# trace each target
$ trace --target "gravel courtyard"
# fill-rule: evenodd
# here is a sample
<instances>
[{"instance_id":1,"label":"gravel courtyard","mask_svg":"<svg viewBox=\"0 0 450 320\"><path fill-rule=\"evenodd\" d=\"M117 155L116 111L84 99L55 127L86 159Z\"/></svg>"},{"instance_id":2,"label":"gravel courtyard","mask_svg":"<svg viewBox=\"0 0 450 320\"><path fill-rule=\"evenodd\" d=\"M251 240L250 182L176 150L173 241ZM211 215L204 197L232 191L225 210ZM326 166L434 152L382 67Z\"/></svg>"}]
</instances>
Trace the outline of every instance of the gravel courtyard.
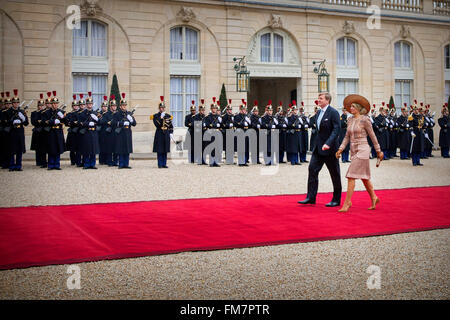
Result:
<instances>
[{"instance_id":1,"label":"gravel courtyard","mask_svg":"<svg viewBox=\"0 0 450 320\"><path fill-rule=\"evenodd\" d=\"M450 299L449 264L450 260L449 229L438 230L364 238L202 252L188 252L168 255L77 264L81 271L81 290L69 290L66 285L68 265L62 265L0 271L0 299L311 299ZM307 186L307 164L296 166L282 164L278 167L267 167L260 165L245 167L222 165L219 169L168 160L169 169L157 169L156 160L137 160L129 162L133 170L122 170L101 166L96 171L71 167L67 161L62 162L62 171L49 171L34 167L32 161L24 161L24 172L0 171L3 186L0 207L118 202L169 199L280 194L305 194ZM422 161L424 167L413 167L411 161L391 160L382 163L380 168L375 168L375 160L371 160L372 180L376 189L450 185L450 161L441 158L436 151L435 157ZM370 275L366 271L371 264L381 267L381 289L369 290L365 284ZM332 192L331 180L325 166L320 175L319 192ZM349 164L340 164L344 192L346 188L345 174ZM364 190L363 184L357 181L357 190ZM371 203L367 195L367 207Z\"/></svg>"}]
</instances>

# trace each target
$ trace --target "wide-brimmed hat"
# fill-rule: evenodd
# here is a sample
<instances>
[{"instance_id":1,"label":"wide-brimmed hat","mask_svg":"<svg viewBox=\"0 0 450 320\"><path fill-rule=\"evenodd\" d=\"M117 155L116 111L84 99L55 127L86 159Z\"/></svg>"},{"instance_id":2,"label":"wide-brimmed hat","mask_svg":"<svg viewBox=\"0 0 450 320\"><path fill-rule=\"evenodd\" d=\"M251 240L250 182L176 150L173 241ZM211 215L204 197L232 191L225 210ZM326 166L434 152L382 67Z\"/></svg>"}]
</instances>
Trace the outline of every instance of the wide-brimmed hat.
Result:
<instances>
[{"instance_id":1,"label":"wide-brimmed hat","mask_svg":"<svg viewBox=\"0 0 450 320\"><path fill-rule=\"evenodd\" d=\"M350 112L350 108L353 103L356 103L360 105L366 109L367 113L371 112L370 111L370 104L368 100L364 97L360 95L355 94L351 94L344 98L343 104L345 108L348 112Z\"/></svg>"}]
</instances>

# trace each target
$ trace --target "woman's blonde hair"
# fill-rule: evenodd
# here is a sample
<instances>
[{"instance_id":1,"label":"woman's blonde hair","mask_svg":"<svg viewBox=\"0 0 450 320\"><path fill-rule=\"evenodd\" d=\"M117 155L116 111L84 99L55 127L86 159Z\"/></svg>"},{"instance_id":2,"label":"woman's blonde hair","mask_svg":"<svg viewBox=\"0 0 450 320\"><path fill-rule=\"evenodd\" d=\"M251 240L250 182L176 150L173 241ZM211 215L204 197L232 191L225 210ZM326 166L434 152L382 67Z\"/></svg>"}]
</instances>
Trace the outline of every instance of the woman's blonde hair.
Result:
<instances>
[{"instance_id":1,"label":"woman's blonde hair","mask_svg":"<svg viewBox=\"0 0 450 320\"><path fill-rule=\"evenodd\" d=\"M358 110L361 115L366 115L367 113L367 109L365 108L361 105L357 103L352 103L352 106Z\"/></svg>"}]
</instances>

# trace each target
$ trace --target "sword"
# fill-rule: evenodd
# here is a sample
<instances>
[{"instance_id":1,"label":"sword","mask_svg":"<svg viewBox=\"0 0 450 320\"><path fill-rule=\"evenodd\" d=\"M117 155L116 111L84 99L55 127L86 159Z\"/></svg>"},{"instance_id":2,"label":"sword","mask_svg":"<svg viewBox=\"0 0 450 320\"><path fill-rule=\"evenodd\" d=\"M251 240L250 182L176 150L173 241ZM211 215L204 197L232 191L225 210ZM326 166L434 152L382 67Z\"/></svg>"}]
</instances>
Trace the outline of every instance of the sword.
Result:
<instances>
[{"instance_id":1,"label":"sword","mask_svg":"<svg viewBox=\"0 0 450 320\"><path fill-rule=\"evenodd\" d=\"M413 143L416 136L415 133L412 137L412 139L410 149L410 155L412 153Z\"/></svg>"},{"instance_id":2,"label":"sword","mask_svg":"<svg viewBox=\"0 0 450 320\"><path fill-rule=\"evenodd\" d=\"M435 148L435 147L434 143L430 140L428 136L425 136L426 139L431 143L434 148Z\"/></svg>"}]
</instances>

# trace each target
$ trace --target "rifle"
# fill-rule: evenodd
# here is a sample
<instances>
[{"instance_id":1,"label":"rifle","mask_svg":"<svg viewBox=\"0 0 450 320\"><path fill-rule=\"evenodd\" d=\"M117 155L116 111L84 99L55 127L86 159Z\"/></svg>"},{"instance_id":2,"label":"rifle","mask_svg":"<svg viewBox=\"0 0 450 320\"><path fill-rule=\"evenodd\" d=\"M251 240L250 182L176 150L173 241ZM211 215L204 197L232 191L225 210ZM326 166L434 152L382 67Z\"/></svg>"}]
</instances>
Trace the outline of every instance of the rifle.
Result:
<instances>
[{"instance_id":1,"label":"rifle","mask_svg":"<svg viewBox=\"0 0 450 320\"><path fill-rule=\"evenodd\" d=\"M18 113L21 112L25 113L25 110L29 107L27 106L21 110L20 108L25 102L24 100L15 111L13 108L13 113L8 123L12 122L18 118ZM7 125L4 129L5 132L8 133L11 131L11 125Z\"/></svg>"},{"instance_id":2,"label":"rifle","mask_svg":"<svg viewBox=\"0 0 450 320\"><path fill-rule=\"evenodd\" d=\"M126 110L124 113L125 119L128 114L129 115L133 116L134 113L136 109L135 107L129 114L128 113ZM120 134L121 130L122 132L122 127L119 127L115 129L115 132L118 134ZM122 120L124 119L123 117Z\"/></svg>"},{"instance_id":3,"label":"rifle","mask_svg":"<svg viewBox=\"0 0 450 320\"><path fill-rule=\"evenodd\" d=\"M57 114L58 112L63 111L66 107L65 103L61 109L55 109L57 110L48 109L54 111L51 118L50 119L45 122L48 122L54 120L57 118L60 118L58 119L63 120ZM46 132L50 132L51 129L50 126L47 126L43 128Z\"/></svg>"}]
</instances>

